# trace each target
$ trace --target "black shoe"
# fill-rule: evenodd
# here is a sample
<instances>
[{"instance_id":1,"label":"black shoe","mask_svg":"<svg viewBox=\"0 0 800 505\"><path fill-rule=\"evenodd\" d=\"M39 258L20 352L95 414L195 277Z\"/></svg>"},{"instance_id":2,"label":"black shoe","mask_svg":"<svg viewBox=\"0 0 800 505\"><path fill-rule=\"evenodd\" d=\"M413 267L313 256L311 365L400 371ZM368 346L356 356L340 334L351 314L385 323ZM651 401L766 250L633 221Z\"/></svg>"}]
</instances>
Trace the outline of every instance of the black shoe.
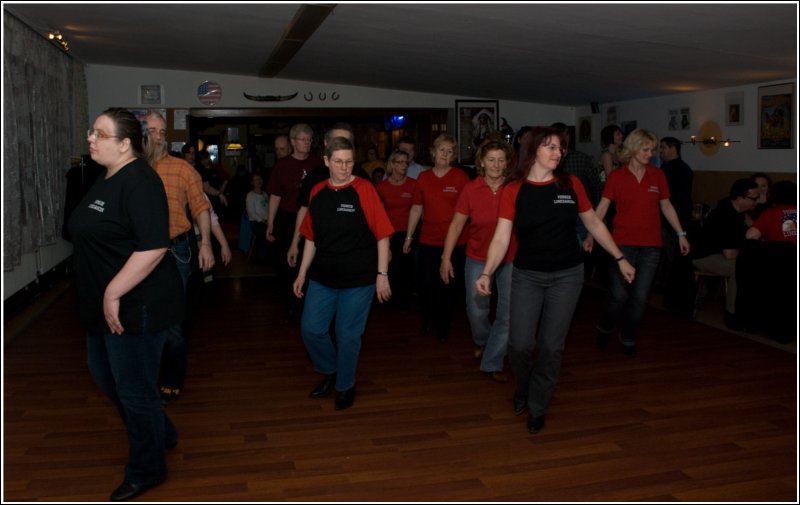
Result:
<instances>
[{"instance_id":1,"label":"black shoe","mask_svg":"<svg viewBox=\"0 0 800 505\"><path fill-rule=\"evenodd\" d=\"M544 416L535 417L531 414L529 414L527 425L529 433L538 433L543 428L544 424Z\"/></svg>"},{"instance_id":2,"label":"black shoe","mask_svg":"<svg viewBox=\"0 0 800 505\"><path fill-rule=\"evenodd\" d=\"M622 348L622 352L627 356L632 358L637 356L637 349L635 345L623 345Z\"/></svg>"},{"instance_id":3,"label":"black shoe","mask_svg":"<svg viewBox=\"0 0 800 505\"><path fill-rule=\"evenodd\" d=\"M596 345L598 350L603 350L607 347L611 337L612 333L603 331L598 328L596 338Z\"/></svg>"},{"instance_id":4,"label":"black shoe","mask_svg":"<svg viewBox=\"0 0 800 505\"><path fill-rule=\"evenodd\" d=\"M147 490L163 483L165 479L161 479L147 484L138 484L125 482L112 492L110 497L110 501L125 501L137 497Z\"/></svg>"},{"instance_id":5,"label":"black shoe","mask_svg":"<svg viewBox=\"0 0 800 505\"><path fill-rule=\"evenodd\" d=\"M518 395L515 394L513 402L514 408L514 416L518 416L524 413L527 409L527 397Z\"/></svg>"},{"instance_id":6,"label":"black shoe","mask_svg":"<svg viewBox=\"0 0 800 505\"><path fill-rule=\"evenodd\" d=\"M724 316L724 322L727 328L734 331L743 331L744 327L737 317L736 314L725 311Z\"/></svg>"},{"instance_id":7,"label":"black shoe","mask_svg":"<svg viewBox=\"0 0 800 505\"><path fill-rule=\"evenodd\" d=\"M335 401L335 410L341 410L346 409L352 406L354 402L355 393L356 393L355 387L351 387L350 389L340 392L338 392Z\"/></svg>"},{"instance_id":8,"label":"black shoe","mask_svg":"<svg viewBox=\"0 0 800 505\"><path fill-rule=\"evenodd\" d=\"M336 378L336 373L326 375L322 382L309 393L309 398L320 398L328 396L333 388L335 384Z\"/></svg>"}]
</instances>

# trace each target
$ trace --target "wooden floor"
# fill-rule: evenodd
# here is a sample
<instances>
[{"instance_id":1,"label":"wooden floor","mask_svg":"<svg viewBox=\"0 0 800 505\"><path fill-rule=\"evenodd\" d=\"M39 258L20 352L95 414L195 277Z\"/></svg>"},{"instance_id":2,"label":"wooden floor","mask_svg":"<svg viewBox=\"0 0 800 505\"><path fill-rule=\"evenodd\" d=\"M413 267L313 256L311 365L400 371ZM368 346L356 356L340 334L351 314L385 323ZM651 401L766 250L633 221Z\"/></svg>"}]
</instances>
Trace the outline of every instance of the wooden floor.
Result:
<instances>
[{"instance_id":1,"label":"wooden floor","mask_svg":"<svg viewBox=\"0 0 800 505\"><path fill-rule=\"evenodd\" d=\"M613 345L603 352L594 349L594 324L604 300L600 289L584 288L567 344L560 381L541 433L528 435L525 416L515 417L512 410L513 383L497 384L479 374L463 313L458 319L447 344L418 334L418 312L400 313L383 306L374 307L367 328L358 372L356 404L349 410L333 411L333 399L311 400L306 395L319 380L306 357L297 326L284 324L273 278L267 276L217 277L203 288L203 300L191 323L189 374L182 397L166 409L180 430L180 444L167 455L169 479L137 500L154 502L483 501L614 501L797 501L797 355L650 308L642 325L638 358L628 359ZM53 304L4 347L4 450L3 501L105 501L121 480L127 453L125 430L115 411L93 383L86 369L84 335L78 322L75 289L68 285Z\"/></svg>"}]
</instances>

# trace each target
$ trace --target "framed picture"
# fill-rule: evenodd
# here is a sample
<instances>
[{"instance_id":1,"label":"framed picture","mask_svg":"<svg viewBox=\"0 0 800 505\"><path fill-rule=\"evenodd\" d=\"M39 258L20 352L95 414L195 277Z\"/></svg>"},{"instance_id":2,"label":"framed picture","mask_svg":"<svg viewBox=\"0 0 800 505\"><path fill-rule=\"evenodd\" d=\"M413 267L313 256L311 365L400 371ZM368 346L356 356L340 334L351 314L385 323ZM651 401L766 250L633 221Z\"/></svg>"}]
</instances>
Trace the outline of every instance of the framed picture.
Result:
<instances>
[{"instance_id":1,"label":"framed picture","mask_svg":"<svg viewBox=\"0 0 800 505\"><path fill-rule=\"evenodd\" d=\"M757 109L759 113L758 134L758 149L792 149L792 136L794 128L794 118L792 114L794 107L794 83L787 83L778 85L758 87L758 105Z\"/></svg>"},{"instance_id":2,"label":"framed picture","mask_svg":"<svg viewBox=\"0 0 800 505\"><path fill-rule=\"evenodd\" d=\"M625 137L637 128L637 122L638 121L635 120L631 121L623 121L620 126L622 130Z\"/></svg>"},{"instance_id":3,"label":"framed picture","mask_svg":"<svg viewBox=\"0 0 800 505\"><path fill-rule=\"evenodd\" d=\"M609 124L615 124L617 121L617 111L616 106L612 106L614 107L609 107L606 111L606 123Z\"/></svg>"},{"instance_id":4,"label":"framed picture","mask_svg":"<svg viewBox=\"0 0 800 505\"><path fill-rule=\"evenodd\" d=\"M583 143L591 143L592 139L592 118L593 117L589 116L579 118L578 132L578 142Z\"/></svg>"},{"instance_id":5,"label":"framed picture","mask_svg":"<svg viewBox=\"0 0 800 505\"><path fill-rule=\"evenodd\" d=\"M482 101L472 100L457 100L455 104L456 112L456 139L458 143L458 163L472 163L477 147L487 138L499 130L499 113L497 100L486 100Z\"/></svg>"},{"instance_id":6,"label":"framed picture","mask_svg":"<svg viewBox=\"0 0 800 505\"><path fill-rule=\"evenodd\" d=\"M738 92L734 93L730 93L726 94L725 103L725 109L726 125L731 126L738 126L743 124L742 106L743 102L743 92Z\"/></svg>"},{"instance_id":7,"label":"framed picture","mask_svg":"<svg viewBox=\"0 0 800 505\"><path fill-rule=\"evenodd\" d=\"M144 105L163 105L163 87L160 85L139 85L139 104Z\"/></svg>"}]
</instances>

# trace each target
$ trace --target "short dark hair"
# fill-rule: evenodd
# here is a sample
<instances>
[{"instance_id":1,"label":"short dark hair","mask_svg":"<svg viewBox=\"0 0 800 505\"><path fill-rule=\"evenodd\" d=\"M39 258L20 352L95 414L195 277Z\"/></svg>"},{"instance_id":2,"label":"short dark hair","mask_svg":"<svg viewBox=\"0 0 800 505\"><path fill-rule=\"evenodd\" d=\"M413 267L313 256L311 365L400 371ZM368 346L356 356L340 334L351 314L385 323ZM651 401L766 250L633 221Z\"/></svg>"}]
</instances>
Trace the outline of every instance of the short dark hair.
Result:
<instances>
[{"instance_id":1,"label":"short dark hair","mask_svg":"<svg viewBox=\"0 0 800 505\"><path fill-rule=\"evenodd\" d=\"M402 143L415 145L416 143L413 137L409 136L410 135L405 135L398 140L398 144L404 144Z\"/></svg>"},{"instance_id":2,"label":"short dark hair","mask_svg":"<svg viewBox=\"0 0 800 505\"><path fill-rule=\"evenodd\" d=\"M747 193L752 189L757 189L757 183L751 179L747 178L741 178L734 181L729 194L729 199L734 200L740 197L744 198L747 197Z\"/></svg>"},{"instance_id":3,"label":"short dark hair","mask_svg":"<svg viewBox=\"0 0 800 505\"><path fill-rule=\"evenodd\" d=\"M772 187L770 193L770 202L774 204L791 204L796 202L797 196L797 187L795 183L791 181L785 180L776 182Z\"/></svg>"},{"instance_id":4,"label":"short dark hair","mask_svg":"<svg viewBox=\"0 0 800 505\"><path fill-rule=\"evenodd\" d=\"M186 154L190 152L190 150L194 148L194 145L190 143L186 143L182 146L181 151L182 154Z\"/></svg>"},{"instance_id":5,"label":"short dark hair","mask_svg":"<svg viewBox=\"0 0 800 505\"><path fill-rule=\"evenodd\" d=\"M131 143L131 148L134 154L138 158L144 158L143 143L143 128L147 129L128 109L116 107L112 107L105 110L101 115L105 115L111 119L115 126L116 132L115 136L120 140L129 139Z\"/></svg>"},{"instance_id":6,"label":"short dark hair","mask_svg":"<svg viewBox=\"0 0 800 505\"><path fill-rule=\"evenodd\" d=\"M681 148L682 142L674 137L669 136L661 138L661 142L672 148L675 148L678 155L680 158L681 152Z\"/></svg>"},{"instance_id":7,"label":"short dark hair","mask_svg":"<svg viewBox=\"0 0 800 505\"><path fill-rule=\"evenodd\" d=\"M601 146L604 147L614 143L614 134L617 130L624 134L620 127L614 124L611 124L606 126L602 129L600 134L601 142Z\"/></svg>"}]
</instances>

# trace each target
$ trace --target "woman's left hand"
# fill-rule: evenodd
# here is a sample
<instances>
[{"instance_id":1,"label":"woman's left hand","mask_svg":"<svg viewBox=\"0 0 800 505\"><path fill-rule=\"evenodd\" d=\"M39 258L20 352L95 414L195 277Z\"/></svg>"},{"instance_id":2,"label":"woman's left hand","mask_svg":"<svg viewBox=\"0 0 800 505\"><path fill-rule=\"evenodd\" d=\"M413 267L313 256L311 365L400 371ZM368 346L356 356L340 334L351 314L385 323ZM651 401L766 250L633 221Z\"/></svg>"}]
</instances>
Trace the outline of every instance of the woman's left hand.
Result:
<instances>
[{"instance_id":1,"label":"woman's left hand","mask_svg":"<svg viewBox=\"0 0 800 505\"><path fill-rule=\"evenodd\" d=\"M103 311L105 320L112 334L118 334L120 335L125 331L119 319L119 310L120 302L119 298L112 298L106 293L103 298Z\"/></svg>"},{"instance_id":2,"label":"woman's left hand","mask_svg":"<svg viewBox=\"0 0 800 505\"><path fill-rule=\"evenodd\" d=\"M635 269L626 259L622 259L619 263L620 272L621 272L624 278L629 284L633 282L635 278Z\"/></svg>"},{"instance_id":3,"label":"woman's left hand","mask_svg":"<svg viewBox=\"0 0 800 505\"><path fill-rule=\"evenodd\" d=\"M380 303L388 301L391 297L391 291L388 277L383 275L378 275L376 283L376 291L377 297Z\"/></svg>"}]
</instances>

